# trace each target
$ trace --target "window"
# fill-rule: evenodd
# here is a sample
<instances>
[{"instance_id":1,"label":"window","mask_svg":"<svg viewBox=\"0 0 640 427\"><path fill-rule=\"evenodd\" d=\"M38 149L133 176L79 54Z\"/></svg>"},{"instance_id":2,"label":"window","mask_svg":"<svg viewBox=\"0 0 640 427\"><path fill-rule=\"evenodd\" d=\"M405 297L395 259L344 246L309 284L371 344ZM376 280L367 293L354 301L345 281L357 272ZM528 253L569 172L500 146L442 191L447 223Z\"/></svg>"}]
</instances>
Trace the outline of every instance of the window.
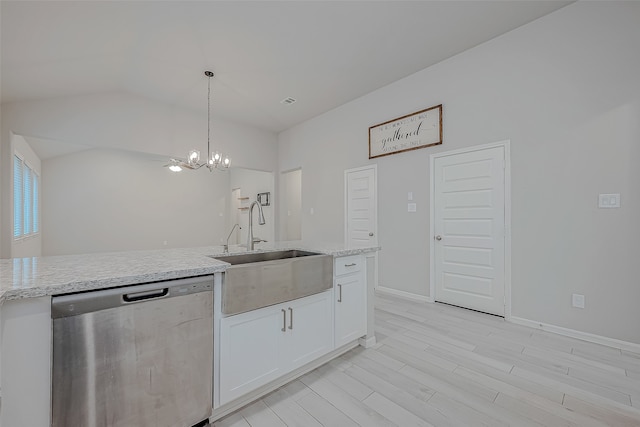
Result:
<instances>
[{"instance_id":1,"label":"window","mask_svg":"<svg viewBox=\"0 0 640 427\"><path fill-rule=\"evenodd\" d=\"M14 238L18 239L39 233L39 176L24 160L21 156L15 153L13 162L14 182Z\"/></svg>"}]
</instances>

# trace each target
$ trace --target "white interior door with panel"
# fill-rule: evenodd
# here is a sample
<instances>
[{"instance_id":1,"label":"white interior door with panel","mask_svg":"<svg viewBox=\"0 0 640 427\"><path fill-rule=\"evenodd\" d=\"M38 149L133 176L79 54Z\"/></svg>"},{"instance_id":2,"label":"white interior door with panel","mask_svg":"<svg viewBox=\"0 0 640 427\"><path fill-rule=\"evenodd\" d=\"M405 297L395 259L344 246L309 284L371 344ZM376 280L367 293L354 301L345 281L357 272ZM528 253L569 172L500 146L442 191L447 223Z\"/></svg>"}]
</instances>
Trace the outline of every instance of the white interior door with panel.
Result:
<instances>
[{"instance_id":1,"label":"white interior door with panel","mask_svg":"<svg viewBox=\"0 0 640 427\"><path fill-rule=\"evenodd\" d=\"M432 156L433 243L432 260L435 300L500 316L505 316L505 146L498 145L488 148Z\"/></svg>"},{"instance_id":2,"label":"white interior door with panel","mask_svg":"<svg viewBox=\"0 0 640 427\"><path fill-rule=\"evenodd\" d=\"M348 248L368 247L377 245L377 210L376 167L375 166L353 169L345 171L345 203L346 209L345 232L345 243Z\"/></svg>"}]
</instances>

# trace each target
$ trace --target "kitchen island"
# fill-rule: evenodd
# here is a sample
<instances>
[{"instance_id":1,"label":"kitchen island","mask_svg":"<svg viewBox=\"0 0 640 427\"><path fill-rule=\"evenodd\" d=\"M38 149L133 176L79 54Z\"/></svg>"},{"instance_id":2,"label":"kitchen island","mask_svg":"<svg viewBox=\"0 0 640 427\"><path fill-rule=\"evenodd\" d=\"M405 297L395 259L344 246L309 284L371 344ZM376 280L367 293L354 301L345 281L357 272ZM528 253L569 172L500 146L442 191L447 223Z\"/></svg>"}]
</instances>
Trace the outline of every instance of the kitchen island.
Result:
<instances>
[{"instance_id":1,"label":"kitchen island","mask_svg":"<svg viewBox=\"0 0 640 427\"><path fill-rule=\"evenodd\" d=\"M357 270L350 274L340 271L340 265L334 268L334 274L342 272L345 278L360 283L364 290L360 303L365 304L366 328L354 340L334 316L340 316L341 302L343 283L338 283L340 294L333 288L321 297L315 296L307 298L325 298L323 305L327 322L331 322L330 341L317 355L300 361L295 365L279 367L281 373L262 378L249 388L225 389L225 384L233 385L234 376L230 374L242 367L237 365L230 368L220 364L220 354L227 349L220 339L236 333L232 326L249 313L224 318L220 312L220 292L223 274L230 265L211 257L223 253L221 246L178 249L155 250L0 260L0 379L2 404L0 411L0 425L13 427L26 426L48 426L50 422L51 384L51 296L214 274L214 386L213 419L218 418L247 402L335 357L355 345L375 342L372 332L372 298L366 298L372 291L376 247L349 249L336 245L310 245L297 242L283 242L262 246L254 252L296 249L317 252L333 256L335 260L359 260ZM245 249L232 247L230 253L246 253ZM221 386L220 377L230 380Z\"/></svg>"}]
</instances>

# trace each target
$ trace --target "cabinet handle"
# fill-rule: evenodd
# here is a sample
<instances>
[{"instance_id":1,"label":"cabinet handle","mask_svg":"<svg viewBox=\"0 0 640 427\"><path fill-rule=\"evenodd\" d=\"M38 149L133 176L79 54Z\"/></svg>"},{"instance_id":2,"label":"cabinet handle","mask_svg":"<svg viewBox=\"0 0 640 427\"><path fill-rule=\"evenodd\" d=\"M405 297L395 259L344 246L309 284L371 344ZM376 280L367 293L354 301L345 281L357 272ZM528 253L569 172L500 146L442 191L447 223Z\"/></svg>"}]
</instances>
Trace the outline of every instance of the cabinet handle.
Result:
<instances>
[{"instance_id":1,"label":"cabinet handle","mask_svg":"<svg viewBox=\"0 0 640 427\"><path fill-rule=\"evenodd\" d=\"M290 330L293 329L293 310L290 306L289 308L290 314L290 321L289 328Z\"/></svg>"},{"instance_id":2,"label":"cabinet handle","mask_svg":"<svg viewBox=\"0 0 640 427\"><path fill-rule=\"evenodd\" d=\"M339 295L337 303L338 302L342 302L342 285L340 284L338 284L339 291Z\"/></svg>"},{"instance_id":3,"label":"cabinet handle","mask_svg":"<svg viewBox=\"0 0 640 427\"><path fill-rule=\"evenodd\" d=\"M350 264L346 264L343 266L347 267L351 267L356 266L356 263L352 263Z\"/></svg>"},{"instance_id":4,"label":"cabinet handle","mask_svg":"<svg viewBox=\"0 0 640 427\"><path fill-rule=\"evenodd\" d=\"M281 310L283 314L283 326L281 330L283 332L287 331L286 330L286 311L285 309L281 309Z\"/></svg>"}]
</instances>

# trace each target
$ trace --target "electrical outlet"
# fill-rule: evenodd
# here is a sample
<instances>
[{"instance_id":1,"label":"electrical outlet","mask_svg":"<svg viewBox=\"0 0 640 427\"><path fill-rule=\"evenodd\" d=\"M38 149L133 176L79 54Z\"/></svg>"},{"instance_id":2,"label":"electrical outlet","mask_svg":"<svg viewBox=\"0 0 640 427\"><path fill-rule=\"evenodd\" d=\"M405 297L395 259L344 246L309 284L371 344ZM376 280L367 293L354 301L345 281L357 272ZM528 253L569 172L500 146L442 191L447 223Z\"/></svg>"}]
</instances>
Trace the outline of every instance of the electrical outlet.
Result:
<instances>
[{"instance_id":1,"label":"electrical outlet","mask_svg":"<svg viewBox=\"0 0 640 427\"><path fill-rule=\"evenodd\" d=\"M576 308L579 308L584 309L585 307L585 296L580 294L572 294L572 306Z\"/></svg>"},{"instance_id":2,"label":"electrical outlet","mask_svg":"<svg viewBox=\"0 0 640 427\"><path fill-rule=\"evenodd\" d=\"M415 212L417 211L417 207L416 203L408 203L408 212Z\"/></svg>"},{"instance_id":3,"label":"electrical outlet","mask_svg":"<svg viewBox=\"0 0 640 427\"><path fill-rule=\"evenodd\" d=\"M620 193L613 193L611 194L599 194L598 201L598 207L607 209L616 208L620 208Z\"/></svg>"}]
</instances>

